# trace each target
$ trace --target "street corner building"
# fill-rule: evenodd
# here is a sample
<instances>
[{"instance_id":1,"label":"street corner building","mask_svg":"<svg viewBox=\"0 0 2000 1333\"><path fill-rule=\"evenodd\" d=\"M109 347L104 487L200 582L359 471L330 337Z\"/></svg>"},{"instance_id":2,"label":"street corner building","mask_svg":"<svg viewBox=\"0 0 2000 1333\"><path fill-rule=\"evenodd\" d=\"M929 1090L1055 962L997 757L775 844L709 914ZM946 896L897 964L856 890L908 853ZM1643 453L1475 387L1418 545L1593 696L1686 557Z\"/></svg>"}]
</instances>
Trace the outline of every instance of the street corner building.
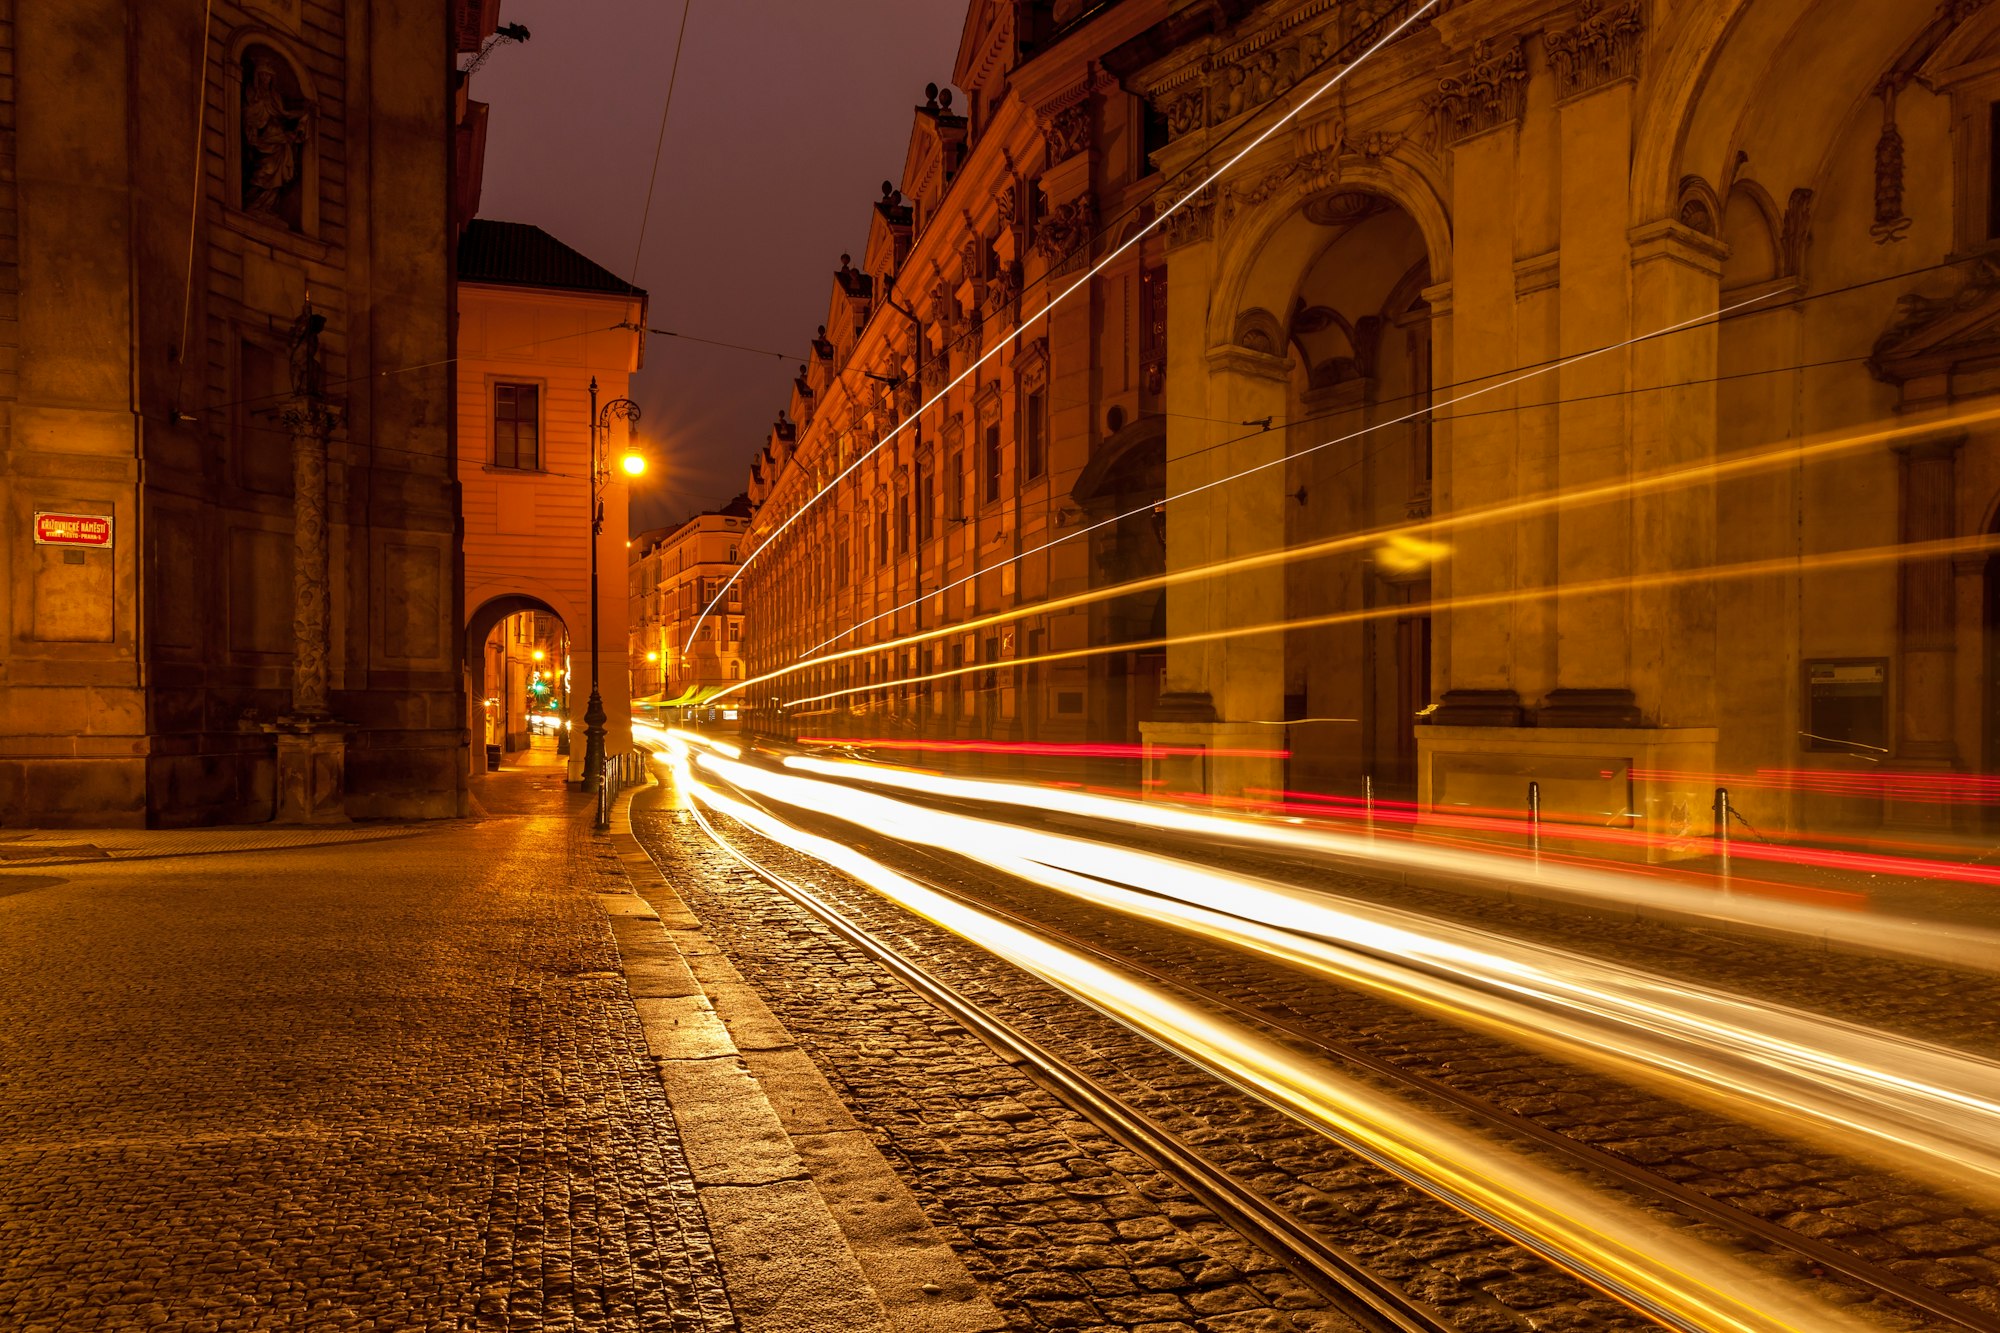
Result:
<instances>
[{"instance_id":1,"label":"street corner building","mask_svg":"<svg viewBox=\"0 0 2000 1333\"><path fill-rule=\"evenodd\" d=\"M813 355L751 469L754 557L744 573L751 720L770 732L1117 742L1147 754L1150 786L1222 799L1375 790L1432 810L1488 811L1636 831L1654 856L1707 832L1716 786L1759 827L1787 831L1986 818L1979 802L1937 805L1927 795L2000 759L1995 356L2000 299L2000 5L1980 0L1405 0L980 3L970 6L949 89L927 96L859 259L843 258ZM824 501L814 493L866 456Z\"/></svg>"},{"instance_id":2,"label":"street corner building","mask_svg":"<svg viewBox=\"0 0 2000 1333\"><path fill-rule=\"evenodd\" d=\"M452 471L452 239L476 199L484 117L453 65L492 34L496 5L441 0L0 0L0 491L0 604L0 823L122 825L456 815L465 789L456 492Z\"/></svg>"}]
</instances>

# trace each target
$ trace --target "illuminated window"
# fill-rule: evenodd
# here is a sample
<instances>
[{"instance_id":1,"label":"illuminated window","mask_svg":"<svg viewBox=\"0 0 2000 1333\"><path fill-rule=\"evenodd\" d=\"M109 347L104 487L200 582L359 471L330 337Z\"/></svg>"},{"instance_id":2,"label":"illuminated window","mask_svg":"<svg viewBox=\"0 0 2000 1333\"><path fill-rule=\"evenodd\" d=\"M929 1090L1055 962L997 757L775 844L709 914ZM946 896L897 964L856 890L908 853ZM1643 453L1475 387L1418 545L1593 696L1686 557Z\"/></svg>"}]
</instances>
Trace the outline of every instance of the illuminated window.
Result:
<instances>
[{"instance_id":1,"label":"illuminated window","mask_svg":"<svg viewBox=\"0 0 2000 1333\"><path fill-rule=\"evenodd\" d=\"M531 384L498 383L494 385L493 435L493 464L498 467L532 470L540 468L539 433L539 386Z\"/></svg>"}]
</instances>

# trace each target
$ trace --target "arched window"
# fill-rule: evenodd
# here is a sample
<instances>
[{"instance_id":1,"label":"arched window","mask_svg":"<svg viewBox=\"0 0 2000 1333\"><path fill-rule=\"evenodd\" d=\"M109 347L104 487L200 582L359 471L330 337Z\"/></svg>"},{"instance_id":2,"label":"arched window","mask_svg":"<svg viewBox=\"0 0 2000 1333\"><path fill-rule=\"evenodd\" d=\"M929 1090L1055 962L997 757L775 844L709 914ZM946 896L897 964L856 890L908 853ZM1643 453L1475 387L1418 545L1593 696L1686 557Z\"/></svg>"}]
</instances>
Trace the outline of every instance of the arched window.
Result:
<instances>
[{"instance_id":1,"label":"arched window","mask_svg":"<svg viewBox=\"0 0 2000 1333\"><path fill-rule=\"evenodd\" d=\"M253 40L241 45L230 68L233 82L230 186L229 205L244 214L309 236L317 231L318 164L314 98L295 63L270 42Z\"/></svg>"}]
</instances>

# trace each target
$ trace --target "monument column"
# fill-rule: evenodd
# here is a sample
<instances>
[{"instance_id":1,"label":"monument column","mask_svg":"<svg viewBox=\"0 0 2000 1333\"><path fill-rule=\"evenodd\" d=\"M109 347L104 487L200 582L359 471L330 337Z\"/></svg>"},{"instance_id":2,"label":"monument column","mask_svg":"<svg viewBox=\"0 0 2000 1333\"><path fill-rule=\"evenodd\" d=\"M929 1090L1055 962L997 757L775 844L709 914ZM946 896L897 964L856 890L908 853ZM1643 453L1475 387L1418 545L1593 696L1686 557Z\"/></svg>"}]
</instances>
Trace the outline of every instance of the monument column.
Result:
<instances>
[{"instance_id":1,"label":"monument column","mask_svg":"<svg viewBox=\"0 0 2000 1333\"><path fill-rule=\"evenodd\" d=\"M318 340L326 319L313 311L309 297L291 332L292 396L281 416L292 443L294 482L293 622L294 646L291 712L265 727L277 738L276 823L337 823L346 821L344 759L351 726L333 720L328 707L329 612L329 568L327 512L327 444L340 418L325 396Z\"/></svg>"}]
</instances>

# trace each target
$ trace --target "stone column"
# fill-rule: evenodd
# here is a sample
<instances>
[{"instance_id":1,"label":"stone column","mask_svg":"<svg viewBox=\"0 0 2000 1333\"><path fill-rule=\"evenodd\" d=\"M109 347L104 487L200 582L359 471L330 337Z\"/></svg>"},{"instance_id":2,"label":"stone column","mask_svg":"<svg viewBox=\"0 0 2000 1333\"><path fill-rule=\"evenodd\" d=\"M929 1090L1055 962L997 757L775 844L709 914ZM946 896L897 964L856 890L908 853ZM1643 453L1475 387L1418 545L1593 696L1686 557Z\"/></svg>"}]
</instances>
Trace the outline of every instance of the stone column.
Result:
<instances>
[{"instance_id":1,"label":"stone column","mask_svg":"<svg viewBox=\"0 0 2000 1333\"><path fill-rule=\"evenodd\" d=\"M333 720L328 708L329 609L330 604L327 505L327 442L340 418L326 401L318 345L325 318L313 312L309 298L293 329L291 353L293 397L281 415L292 441L294 477L294 652L291 712L265 728L277 737L276 823L345 823L345 746L351 727Z\"/></svg>"}]
</instances>

